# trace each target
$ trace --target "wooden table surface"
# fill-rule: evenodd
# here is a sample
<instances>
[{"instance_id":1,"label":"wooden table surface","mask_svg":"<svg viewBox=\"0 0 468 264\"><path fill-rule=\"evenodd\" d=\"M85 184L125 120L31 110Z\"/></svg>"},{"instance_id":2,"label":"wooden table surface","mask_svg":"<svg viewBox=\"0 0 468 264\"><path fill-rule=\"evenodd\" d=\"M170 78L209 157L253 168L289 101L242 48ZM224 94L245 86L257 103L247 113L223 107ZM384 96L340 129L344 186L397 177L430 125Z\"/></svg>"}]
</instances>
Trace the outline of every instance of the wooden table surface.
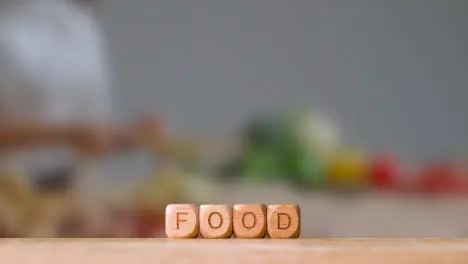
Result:
<instances>
[{"instance_id":1,"label":"wooden table surface","mask_svg":"<svg viewBox=\"0 0 468 264\"><path fill-rule=\"evenodd\" d=\"M337 263L376 264L397 263L426 264L439 263L464 264L468 263L468 239L334 239L256 240L229 239L225 240L204 240L200 239L186 240L152 239L142 240L36 240L0 240L0 263L41 263L54 264L111 263L115 264L124 263L138 264L155 263L169 264L174 263L201 263L210 264L231 263L235 264L262 263L323 263L332 264Z\"/></svg>"}]
</instances>

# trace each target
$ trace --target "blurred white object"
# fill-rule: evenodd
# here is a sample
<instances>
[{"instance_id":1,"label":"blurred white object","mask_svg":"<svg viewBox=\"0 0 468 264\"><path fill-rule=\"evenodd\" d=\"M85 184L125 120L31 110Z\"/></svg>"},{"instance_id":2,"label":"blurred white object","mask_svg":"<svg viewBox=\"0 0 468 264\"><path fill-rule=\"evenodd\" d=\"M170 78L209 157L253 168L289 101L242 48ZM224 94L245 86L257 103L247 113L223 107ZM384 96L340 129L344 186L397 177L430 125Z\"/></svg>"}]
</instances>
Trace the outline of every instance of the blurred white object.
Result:
<instances>
[{"instance_id":1,"label":"blurred white object","mask_svg":"<svg viewBox=\"0 0 468 264\"><path fill-rule=\"evenodd\" d=\"M338 126L329 119L322 115L307 113L300 115L299 122L299 127L298 131L300 140L312 149L317 150L323 155L329 155L339 147L341 142L340 133Z\"/></svg>"},{"instance_id":2,"label":"blurred white object","mask_svg":"<svg viewBox=\"0 0 468 264\"><path fill-rule=\"evenodd\" d=\"M36 120L44 122L68 122L102 120L108 117L110 110L110 94L102 42L102 35L97 23L90 10L69 0L24 0L14 4L2 4L0 0L0 55L1 113L5 118L27 120Z\"/></svg>"},{"instance_id":3,"label":"blurred white object","mask_svg":"<svg viewBox=\"0 0 468 264\"><path fill-rule=\"evenodd\" d=\"M0 118L4 121L62 123L104 121L109 117L111 109L111 100L105 55L102 44L103 36L91 10L77 1L65 0L0 0ZM75 154L69 149L33 149L1 157L3 165L2 170L24 174L25 170L75 163Z\"/></svg>"}]
</instances>

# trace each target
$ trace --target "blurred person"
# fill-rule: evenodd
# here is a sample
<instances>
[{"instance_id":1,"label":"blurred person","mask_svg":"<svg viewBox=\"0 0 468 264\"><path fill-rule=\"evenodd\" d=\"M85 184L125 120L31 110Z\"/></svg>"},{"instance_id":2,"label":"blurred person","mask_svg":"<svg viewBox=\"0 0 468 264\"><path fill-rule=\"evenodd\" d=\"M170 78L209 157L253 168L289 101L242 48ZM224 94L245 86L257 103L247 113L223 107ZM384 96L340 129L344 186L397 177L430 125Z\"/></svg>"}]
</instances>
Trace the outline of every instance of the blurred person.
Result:
<instances>
[{"instance_id":1,"label":"blurred person","mask_svg":"<svg viewBox=\"0 0 468 264\"><path fill-rule=\"evenodd\" d=\"M99 20L98 0L0 0L0 174L16 177L21 183L31 187L32 191L45 195L72 190L79 190L80 200L88 199L86 209L92 208L91 195L86 193L86 178L80 167L83 160L89 163L104 155L110 155L124 146L138 146L157 133L158 127L155 122L150 121L134 126L115 125L111 123L112 101L105 48ZM43 224L38 225L44 228L32 231L28 236L50 237L57 236L60 217L57 212L48 212ZM55 202L45 210L72 207L73 202L66 199Z\"/></svg>"}]
</instances>

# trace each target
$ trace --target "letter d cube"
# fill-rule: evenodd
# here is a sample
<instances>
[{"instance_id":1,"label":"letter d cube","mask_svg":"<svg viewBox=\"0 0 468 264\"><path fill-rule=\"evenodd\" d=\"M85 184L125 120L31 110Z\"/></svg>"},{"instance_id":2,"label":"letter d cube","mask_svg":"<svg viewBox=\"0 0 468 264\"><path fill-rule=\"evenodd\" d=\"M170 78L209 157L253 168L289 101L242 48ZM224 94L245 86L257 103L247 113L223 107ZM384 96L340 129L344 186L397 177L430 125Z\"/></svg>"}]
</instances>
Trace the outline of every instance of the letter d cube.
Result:
<instances>
[{"instance_id":1,"label":"letter d cube","mask_svg":"<svg viewBox=\"0 0 468 264\"><path fill-rule=\"evenodd\" d=\"M267 208L267 231L270 238L276 239L280 239L297 238L300 236L301 222L300 208L296 205L269 205Z\"/></svg>"},{"instance_id":2,"label":"letter d cube","mask_svg":"<svg viewBox=\"0 0 468 264\"><path fill-rule=\"evenodd\" d=\"M197 205L187 204L171 204L166 207L166 223L165 228L166 234L168 238L194 238L198 237L199 231L199 224L198 219L199 211Z\"/></svg>"}]
</instances>

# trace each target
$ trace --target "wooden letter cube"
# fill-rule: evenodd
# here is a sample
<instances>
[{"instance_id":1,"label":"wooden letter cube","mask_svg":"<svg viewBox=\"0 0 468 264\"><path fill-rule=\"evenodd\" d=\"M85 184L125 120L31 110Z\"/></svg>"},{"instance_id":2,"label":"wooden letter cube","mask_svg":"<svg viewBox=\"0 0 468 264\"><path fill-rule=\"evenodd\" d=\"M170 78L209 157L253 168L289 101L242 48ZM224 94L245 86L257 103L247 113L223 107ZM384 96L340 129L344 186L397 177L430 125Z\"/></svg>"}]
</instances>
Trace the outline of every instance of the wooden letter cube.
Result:
<instances>
[{"instance_id":1,"label":"wooden letter cube","mask_svg":"<svg viewBox=\"0 0 468 264\"><path fill-rule=\"evenodd\" d=\"M274 239L277 238L285 239L290 238L298 238L300 235L301 222L300 215L300 208L296 205L269 205L267 209L267 231L269 236Z\"/></svg>"},{"instance_id":2,"label":"wooden letter cube","mask_svg":"<svg viewBox=\"0 0 468 264\"><path fill-rule=\"evenodd\" d=\"M172 238L196 238L199 233L198 210L197 206L190 204L171 204L166 207L166 222L165 229L167 237Z\"/></svg>"},{"instance_id":3,"label":"wooden letter cube","mask_svg":"<svg viewBox=\"0 0 468 264\"><path fill-rule=\"evenodd\" d=\"M234 206L233 211L233 227L236 238L264 238L266 234L266 207L260 204L256 204L246 205L239 204Z\"/></svg>"},{"instance_id":4,"label":"wooden letter cube","mask_svg":"<svg viewBox=\"0 0 468 264\"><path fill-rule=\"evenodd\" d=\"M233 232L232 223L232 207L227 205L200 205L200 233L203 238L230 238Z\"/></svg>"}]
</instances>

